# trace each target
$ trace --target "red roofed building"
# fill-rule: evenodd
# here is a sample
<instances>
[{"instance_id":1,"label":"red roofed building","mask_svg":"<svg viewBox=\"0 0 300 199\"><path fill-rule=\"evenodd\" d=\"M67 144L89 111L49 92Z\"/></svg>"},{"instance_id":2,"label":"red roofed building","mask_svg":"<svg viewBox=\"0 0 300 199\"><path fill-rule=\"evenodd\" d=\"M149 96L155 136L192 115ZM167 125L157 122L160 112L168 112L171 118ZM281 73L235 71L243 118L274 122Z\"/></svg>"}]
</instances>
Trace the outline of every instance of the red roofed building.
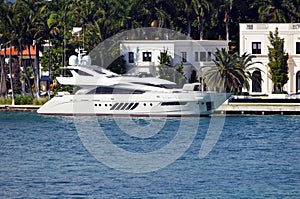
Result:
<instances>
[{"instance_id":1,"label":"red roofed building","mask_svg":"<svg viewBox=\"0 0 300 199\"><path fill-rule=\"evenodd\" d=\"M35 64L36 56L36 47L31 45L29 50L27 46L22 52L23 57L22 58L22 62L23 66L30 66L31 64ZM19 59L21 59L21 52L17 49L14 47L12 47L12 57L17 60L20 61ZM1 49L0 51L0 55L2 58L5 54L6 57L4 58L8 58L10 53L10 48L5 48L7 49Z\"/></svg>"},{"instance_id":2,"label":"red roofed building","mask_svg":"<svg viewBox=\"0 0 300 199\"><path fill-rule=\"evenodd\" d=\"M6 63L8 63L10 54L10 50L12 54L12 63L15 63L15 66L20 67L20 62L22 62L21 72L23 69L23 67L27 67L31 68L31 66L34 66L35 68L36 62L36 56L37 52L36 50L36 46L30 46L30 48L26 47L22 52L22 53L19 50L14 47L10 48L0 49L0 59L5 60ZM22 84L22 91L25 92L25 86L24 88ZM34 84L33 79L30 79L32 85ZM2 89L2 93L4 89ZM41 56L41 51L40 54Z\"/></svg>"},{"instance_id":3,"label":"red roofed building","mask_svg":"<svg viewBox=\"0 0 300 199\"><path fill-rule=\"evenodd\" d=\"M34 46L30 46L30 48L28 51L28 47L25 48L22 52L24 57L27 56L29 57L29 51L30 49L30 52L31 56L35 56L36 54L36 47ZM1 49L0 51L0 55L4 56L2 55L6 54L6 56L9 56L10 52L10 48L5 48L7 49ZM21 52L18 51L18 50L13 47L12 48L12 56L21 56Z\"/></svg>"}]
</instances>

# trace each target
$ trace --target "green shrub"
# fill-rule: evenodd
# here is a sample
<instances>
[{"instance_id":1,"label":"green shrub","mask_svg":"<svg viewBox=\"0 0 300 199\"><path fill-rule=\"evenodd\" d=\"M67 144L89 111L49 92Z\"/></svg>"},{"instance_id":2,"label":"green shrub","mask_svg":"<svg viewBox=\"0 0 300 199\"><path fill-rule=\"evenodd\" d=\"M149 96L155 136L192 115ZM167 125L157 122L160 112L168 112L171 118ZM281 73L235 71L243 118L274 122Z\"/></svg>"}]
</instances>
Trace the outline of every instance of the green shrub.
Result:
<instances>
[{"instance_id":1,"label":"green shrub","mask_svg":"<svg viewBox=\"0 0 300 199\"><path fill-rule=\"evenodd\" d=\"M286 91L275 91L277 92L272 92L272 94L288 94L288 92Z\"/></svg>"},{"instance_id":2,"label":"green shrub","mask_svg":"<svg viewBox=\"0 0 300 199\"><path fill-rule=\"evenodd\" d=\"M16 95L15 100L15 104L18 105L26 105L33 104L33 100L31 96L29 95Z\"/></svg>"},{"instance_id":3,"label":"green shrub","mask_svg":"<svg viewBox=\"0 0 300 199\"><path fill-rule=\"evenodd\" d=\"M36 105L41 105L45 104L48 100L48 98L40 98L39 100L35 98L33 101L33 104Z\"/></svg>"},{"instance_id":4,"label":"green shrub","mask_svg":"<svg viewBox=\"0 0 300 199\"><path fill-rule=\"evenodd\" d=\"M11 105L12 101L11 97L6 98L4 97L0 97L0 104L3 105Z\"/></svg>"},{"instance_id":5,"label":"green shrub","mask_svg":"<svg viewBox=\"0 0 300 199\"><path fill-rule=\"evenodd\" d=\"M249 93L247 92L235 92L234 95L241 96L249 96Z\"/></svg>"},{"instance_id":6,"label":"green shrub","mask_svg":"<svg viewBox=\"0 0 300 199\"><path fill-rule=\"evenodd\" d=\"M15 98L15 105L41 105L45 104L48 100L48 98L40 98L39 100L35 98L34 99L29 95L16 95ZM6 98L4 97L0 97L0 105L11 105L12 103L12 98L10 97Z\"/></svg>"}]
</instances>

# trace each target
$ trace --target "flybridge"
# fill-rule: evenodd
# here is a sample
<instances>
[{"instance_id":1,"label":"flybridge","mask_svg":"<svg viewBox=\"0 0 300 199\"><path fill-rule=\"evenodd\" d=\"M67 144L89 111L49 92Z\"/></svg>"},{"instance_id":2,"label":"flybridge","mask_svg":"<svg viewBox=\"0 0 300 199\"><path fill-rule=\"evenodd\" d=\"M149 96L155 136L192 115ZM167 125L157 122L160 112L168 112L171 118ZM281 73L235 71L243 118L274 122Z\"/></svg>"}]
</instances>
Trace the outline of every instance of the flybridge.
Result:
<instances>
[{"instance_id":1,"label":"flybridge","mask_svg":"<svg viewBox=\"0 0 300 199\"><path fill-rule=\"evenodd\" d=\"M77 56L75 55L70 56L69 61L69 65L72 66L78 66L91 65L91 57L85 54L88 52L86 51L82 48L78 48L76 49L75 50L75 51L78 55Z\"/></svg>"}]
</instances>

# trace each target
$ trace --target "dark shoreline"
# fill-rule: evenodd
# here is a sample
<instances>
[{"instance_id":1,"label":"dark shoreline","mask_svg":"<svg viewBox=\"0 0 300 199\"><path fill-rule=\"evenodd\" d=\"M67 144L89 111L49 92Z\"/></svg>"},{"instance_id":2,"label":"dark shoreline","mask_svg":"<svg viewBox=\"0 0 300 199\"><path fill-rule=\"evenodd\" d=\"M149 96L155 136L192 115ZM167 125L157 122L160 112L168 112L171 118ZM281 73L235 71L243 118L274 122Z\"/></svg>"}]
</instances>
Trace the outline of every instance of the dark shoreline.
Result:
<instances>
[{"instance_id":1,"label":"dark shoreline","mask_svg":"<svg viewBox=\"0 0 300 199\"><path fill-rule=\"evenodd\" d=\"M39 105L0 105L0 112L36 112L41 106Z\"/></svg>"}]
</instances>

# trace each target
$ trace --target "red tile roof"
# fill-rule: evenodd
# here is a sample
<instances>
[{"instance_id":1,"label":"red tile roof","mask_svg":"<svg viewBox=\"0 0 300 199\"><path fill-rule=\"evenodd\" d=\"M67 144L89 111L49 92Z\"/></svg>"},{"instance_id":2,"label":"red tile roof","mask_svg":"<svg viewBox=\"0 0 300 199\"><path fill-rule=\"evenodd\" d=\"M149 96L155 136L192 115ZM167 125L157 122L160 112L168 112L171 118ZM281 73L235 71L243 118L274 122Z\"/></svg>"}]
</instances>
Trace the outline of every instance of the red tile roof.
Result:
<instances>
[{"instance_id":1,"label":"red tile roof","mask_svg":"<svg viewBox=\"0 0 300 199\"><path fill-rule=\"evenodd\" d=\"M36 54L36 47L34 46L30 46L30 52L31 56L35 56ZM10 48L5 48L7 49L1 49L0 51L0 55L4 55L4 50L6 50L6 55L9 56L10 50ZM19 51L13 47L12 48L12 55L15 56L21 55L21 53L19 53ZM29 54L28 47L26 47L23 51L23 55L26 56L30 55Z\"/></svg>"}]
</instances>

